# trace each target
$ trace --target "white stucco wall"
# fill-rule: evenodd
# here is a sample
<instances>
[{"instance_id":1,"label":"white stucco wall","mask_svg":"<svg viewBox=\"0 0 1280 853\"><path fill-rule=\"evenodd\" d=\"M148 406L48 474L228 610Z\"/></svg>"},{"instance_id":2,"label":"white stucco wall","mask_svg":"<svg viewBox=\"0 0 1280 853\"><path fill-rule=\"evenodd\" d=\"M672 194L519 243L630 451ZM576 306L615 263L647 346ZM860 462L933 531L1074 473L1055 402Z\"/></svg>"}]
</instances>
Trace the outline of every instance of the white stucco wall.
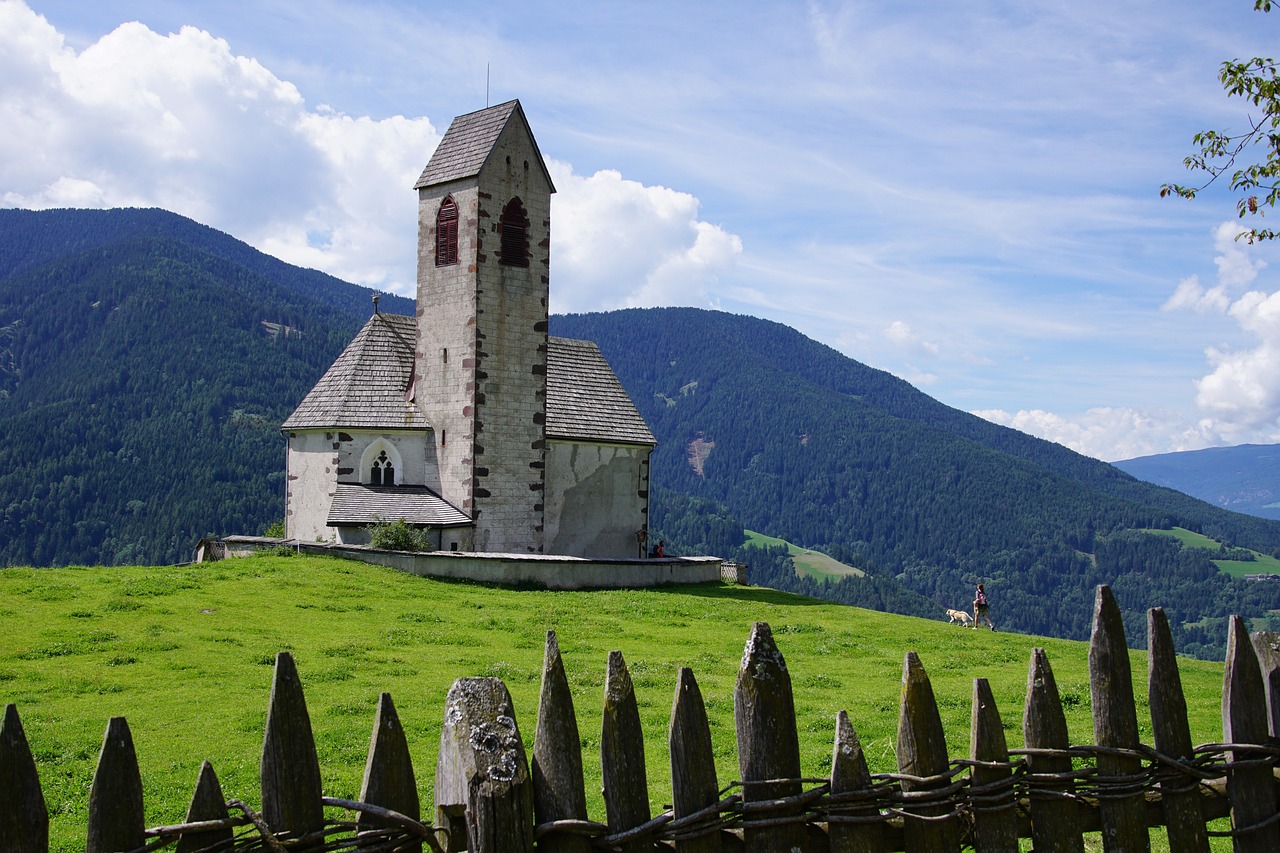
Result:
<instances>
[{"instance_id":1,"label":"white stucco wall","mask_svg":"<svg viewBox=\"0 0 1280 853\"><path fill-rule=\"evenodd\" d=\"M547 553L597 559L631 559L641 556L636 533L648 526L648 458L651 448L635 446L549 440L547 453L546 528Z\"/></svg>"},{"instance_id":2,"label":"white stucco wall","mask_svg":"<svg viewBox=\"0 0 1280 853\"><path fill-rule=\"evenodd\" d=\"M389 432L350 430L335 431L306 430L288 432L286 514L286 537L303 541L332 541L361 542L359 532L349 529L342 532L326 524L336 483L368 483L369 473L361 461L366 449L381 439L392 447L399 462L395 469L396 485L423 485L439 490L439 475L430 430Z\"/></svg>"}]
</instances>

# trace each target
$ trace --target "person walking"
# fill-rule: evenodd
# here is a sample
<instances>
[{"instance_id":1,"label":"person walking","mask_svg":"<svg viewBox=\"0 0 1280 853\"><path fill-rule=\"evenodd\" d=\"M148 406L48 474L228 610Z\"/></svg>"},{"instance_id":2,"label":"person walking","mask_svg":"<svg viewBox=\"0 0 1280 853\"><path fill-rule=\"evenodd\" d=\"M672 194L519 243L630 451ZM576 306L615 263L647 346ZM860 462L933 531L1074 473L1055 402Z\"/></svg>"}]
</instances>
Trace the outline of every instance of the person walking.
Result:
<instances>
[{"instance_id":1,"label":"person walking","mask_svg":"<svg viewBox=\"0 0 1280 853\"><path fill-rule=\"evenodd\" d=\"M972 627L976 630L979 626L979 619L985 620L987 625L992 631L996 630L988 615L989 606L983 583L978 582L974 602L974 623Z\"/></svg>"}]
</instances>

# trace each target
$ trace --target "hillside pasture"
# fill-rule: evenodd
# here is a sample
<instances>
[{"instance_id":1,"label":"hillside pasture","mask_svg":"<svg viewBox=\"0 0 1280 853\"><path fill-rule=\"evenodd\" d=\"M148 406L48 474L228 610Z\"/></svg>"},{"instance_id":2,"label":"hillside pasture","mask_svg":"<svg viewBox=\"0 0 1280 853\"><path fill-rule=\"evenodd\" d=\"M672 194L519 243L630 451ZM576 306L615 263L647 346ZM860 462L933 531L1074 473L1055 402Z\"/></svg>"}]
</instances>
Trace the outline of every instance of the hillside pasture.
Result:
<instances>
[{"instance_id":1,"label":"hillside pasture","mask_svg":"<svg viewBox=\"0 0 1280 853\"><path fill-rule=\"evenodd\" d=\"M1250 574L1280 574L1280 559L1253 550L1254 560L1215 560L1211 561L1222 571L1234 577L1240 577ZM1146 529L1141 531L1158 535L1172 536L1180 541L1184 547L1206 549L1216 551L1220 549L1221 543L1204 535L1175 526L1172 530Z\"/></svg>"},{"instance_id":2,"label":"hillside pasture","mask_svg":"<svg viewBox=\"0 0 1280 853\"><path fill-rule=\"evenodd\" d=\"M798 575L812 577L818 580L839 578L849 576L864 577L865 571L841 562L823 553L799 547L785 540L769 536L750 530L745 530L747 544L759 546L786 546Z\"/></svg>"},{"instance_id":3,"label":"hillside pasture","mask_svg":"<svg viewBox=\"0 0 1280 853\"><path fill-rule=\"evenodd\" d=\"M578 717L591 816L601 820L600 719L607 654L620 649L630 667L644 729L652 807L670 801L667 728L678 666L693 667L706 702L721 785L738 778L732 690L751 623L768 621L786 659L795 692L803 774L820 777L829 771L835 715L845 708L857 729L873 772L893 771L903 659L908 650L917 650L933 682L952 756L967 754L973 677L989 678L1011 747L1019 746L1027 667L1034 646L1046 647L1063 700L1072 742L1093 741L1085 644L961 628L939 621L888 615L762 589L713 584L630 591L568 592L501 588L431 580L359 563L323 558L262 556L182 568L141 567L0 570L0 701L16 703L44 785L56 851L83 849L87 798L97 755L109 717L126 716L137 747L150 825L181 822L202 760L212 761L227 796L258 803L258 766L275 653L288 649L297 661L316 739L326 795L355 799L358 793L379 693L390 690L404 725L424 806L429 811L445 695L454 679L464 676L500 676L511 691L526 748L533 736L546 630L557 630ZM1220 741L1221 665L1184 659L1181 666L1196 743ZM1143 742L1152 742L1145 707L1145 654L1132 655Z\"/></svg>"}]
</instances>

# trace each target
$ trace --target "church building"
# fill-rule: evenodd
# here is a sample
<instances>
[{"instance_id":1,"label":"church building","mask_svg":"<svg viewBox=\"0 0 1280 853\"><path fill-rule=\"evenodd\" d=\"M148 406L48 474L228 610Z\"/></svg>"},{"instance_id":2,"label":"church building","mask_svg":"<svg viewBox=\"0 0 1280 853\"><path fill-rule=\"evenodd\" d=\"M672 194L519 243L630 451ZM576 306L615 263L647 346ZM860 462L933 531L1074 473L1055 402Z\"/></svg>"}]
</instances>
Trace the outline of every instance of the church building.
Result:
<instances>
[{"instance_id":1,"label":"church building","mask_svg":"<svg viewBox=\"0 0 1280 853\"><path fill-rule=\"evenodd\" d=\"M438 550L626 559L642 556L648 528L649 458L655 439L595 344L548 335L551 179L518 100L455 118L414 187L420 196L416 317L375 313L281 427L287 438L286 536L299 540L367 544L371 524L399 520L429 531Z\"/></svg>"}]
</instances>

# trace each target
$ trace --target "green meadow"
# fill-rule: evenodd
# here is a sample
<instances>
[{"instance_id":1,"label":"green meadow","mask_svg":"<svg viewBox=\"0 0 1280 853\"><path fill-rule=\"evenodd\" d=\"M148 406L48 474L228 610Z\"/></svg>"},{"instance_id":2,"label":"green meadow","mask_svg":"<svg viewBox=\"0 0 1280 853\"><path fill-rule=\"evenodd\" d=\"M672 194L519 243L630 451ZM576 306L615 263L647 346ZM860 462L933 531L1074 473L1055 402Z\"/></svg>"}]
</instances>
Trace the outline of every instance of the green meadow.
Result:
<instances>
[{"instance_id":1,"label":"green meadow","mask_svg":"<svg viewBox=\"0 0 1280 853\"><path fill-rule=\"evenodd\" d=\"M327 795L354 799L358 795L378 695L390 691L407 732L421 794L428 813L445 695L456 677L500 676L511 691L526 748L532 744L546 630L557 631L577 710L592 818L601 819L599 747L605 668L609 650L621 650L631 670L644 727L651 798L655 811L671 798L665 739L678 666L692 666L707 704L721 785L737 779L732 688L752 622L769 622L793 678L804 775L823 776L829 769L836 712L849 711L874 772L893 770L902 662L907 651L917 650L931 678L953 757L967 752L972 679L990 679L1011 748L1019 745L1027 666L1033 647L1046 647L1061 692L1073 742L1092 742L1086 646L1081 643L960 628L947 623L865 611L764 589L713 584L634 591L564 592L514 589L430 580L360 563L323 558L263 556L185 567L0 569L0 701L16 703L43 782L56 850L83 849L87 799L99 747L109 717L127 717L141 766L149 825L181 822L202 760L212 761L227 796L258 803L258 765L275 654L288 649L298 664L314 728ZM1222 665L1183 659L1181 667L1196 743L1219 741ZM1145 653L1133 653L1144 742L1151 740L1146 708Z\"/></svg>"},{"instance_id":2,"label":"green meadow","mask_svg":"<svg viewBox=\"0 0 1280 853\"><path fill-rule=\"evenodd\" d=\"M821 580L828 579L837 580L842 577L851 575L860 577L866 575L863 570L848 565L820 552L802 548L782 539L772 537L750 530L745 530L746 542L751 545L762 546L786 546L794 564L797 574Z\"/></svg>"},{"instance_id":3,"label":"green meadow","mask_svg":"<svg viewBox=\"0 0 1280 853\"><path fill-rule=\"evenodd\" d=\"M1220 570L1235 577L1239 577L1249 574L1280 574L1280 560L1273 556L1254 551L1255 560L1213 560ZM1170 536L1179 540L1184 547L1201 548L1217 551L1221 547L1219 542L1201 534L1178 527L1171 530L1148 529L1144 531L1152 534Z\"/></svg>"}]
</instances>

